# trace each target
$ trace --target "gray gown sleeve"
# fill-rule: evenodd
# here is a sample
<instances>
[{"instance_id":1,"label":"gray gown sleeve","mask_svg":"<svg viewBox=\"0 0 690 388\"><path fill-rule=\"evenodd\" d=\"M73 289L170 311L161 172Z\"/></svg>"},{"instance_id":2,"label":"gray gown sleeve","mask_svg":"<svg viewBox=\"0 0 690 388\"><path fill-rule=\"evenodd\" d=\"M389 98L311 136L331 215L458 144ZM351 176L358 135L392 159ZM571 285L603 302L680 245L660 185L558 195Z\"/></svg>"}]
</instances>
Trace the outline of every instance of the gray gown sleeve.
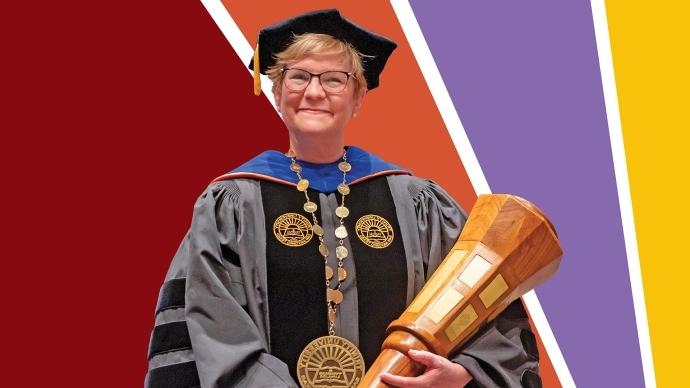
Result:
<instances>
[{"instance_id":1,"label":"gray gown sleeve","mask_svg":"<svg viewBox=\"0 0 690 388\"><path fill-rule=\"evenodd\" d=\"M463 365L474 378L466 387L540 387L541 383L538 372L538 353L534 335L531 331L527 316L520 300L517 300L491 322L486 325L466 343L458 353L449 357L452 361ZM440 186L430 181L425 181L417 190L411 191L418 222L424 267L428 278L438 266L455 243L467 218L466 214L460 207Z\"/></svg>"},{"instance_id":2,"label":"gray gown sleeve","mask_svg":"<svg viewBox=\"0 0 690 388\"><path fill-rule=\"evenodd\" d=\"M237 253L238 208L238 190L229 190L225 181L211 185L201 196L195 206L191 226L174 258L159 297L154 328L149 349L149 369L145 383L147 388L173 387L296 387L285 364L268 353L265 339L246 310L247 301Z\"/></svg>"}]
</instances>

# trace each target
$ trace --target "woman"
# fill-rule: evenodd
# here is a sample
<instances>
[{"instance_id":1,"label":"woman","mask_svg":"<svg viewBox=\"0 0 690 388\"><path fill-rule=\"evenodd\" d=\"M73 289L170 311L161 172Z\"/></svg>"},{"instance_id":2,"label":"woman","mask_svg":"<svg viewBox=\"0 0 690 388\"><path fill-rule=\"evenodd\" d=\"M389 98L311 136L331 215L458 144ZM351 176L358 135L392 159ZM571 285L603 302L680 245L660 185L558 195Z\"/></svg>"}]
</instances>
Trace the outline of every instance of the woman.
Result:
<instances>
[{"instance_id":1,"label":"woman","mask_svg":"<svg viewBox=\"0 0 690 388\"><path fill-rule=\"evenodd\" d=\"M150 348L148 387L229 386L240 387L316 385L346 386L357 378L336 368L309 375L302 367L324 347L336 345L347 350L352 363L371 364L378 354L388 324L402 312L454 243L466 219L463 210L439 187L358 148L344 146L344 129L361 108L366 92L378 87L378 77L396 44L346 21L335 9L304 14L262 30L252 66L270 77L276 104L289 132L290 148L286 154L268 150L232 172L216 179L197 201L190 229L174 258L161 291ZM423 375L413 378L385 375L383 381L396 386L465 386L517 386L538 384L536 347L523 308L518 301L487 326L450 360L423 351L409 356L428 367Z\"/></svg>"}]
</instances>

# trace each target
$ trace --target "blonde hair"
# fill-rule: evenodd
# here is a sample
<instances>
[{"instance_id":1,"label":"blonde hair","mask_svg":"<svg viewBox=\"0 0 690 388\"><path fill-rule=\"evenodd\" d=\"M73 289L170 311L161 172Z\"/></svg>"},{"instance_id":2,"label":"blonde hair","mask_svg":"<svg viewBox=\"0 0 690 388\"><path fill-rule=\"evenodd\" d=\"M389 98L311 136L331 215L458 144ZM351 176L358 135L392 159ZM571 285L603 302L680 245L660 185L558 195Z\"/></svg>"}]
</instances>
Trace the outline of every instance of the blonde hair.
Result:
<instances>
[{"instance_id":1,"label":"blonde hair","mask_svg":"<svg viewBox=\"0 0 690 388\"><path fill-rule=\"evenodd\" d=\"M266 74L273 83L272 89L274 92L279 91L282 86L281 82L282 70L290 64L300 60L311 54L343 54L349 62L355 83L355 94L367 86L362 62L363 54L359 53L350 43L345 42L327 34L308 33L295 36L293 42L284 50L274 55L275 63L267 69Z\"/></svg>"}]
</instances>

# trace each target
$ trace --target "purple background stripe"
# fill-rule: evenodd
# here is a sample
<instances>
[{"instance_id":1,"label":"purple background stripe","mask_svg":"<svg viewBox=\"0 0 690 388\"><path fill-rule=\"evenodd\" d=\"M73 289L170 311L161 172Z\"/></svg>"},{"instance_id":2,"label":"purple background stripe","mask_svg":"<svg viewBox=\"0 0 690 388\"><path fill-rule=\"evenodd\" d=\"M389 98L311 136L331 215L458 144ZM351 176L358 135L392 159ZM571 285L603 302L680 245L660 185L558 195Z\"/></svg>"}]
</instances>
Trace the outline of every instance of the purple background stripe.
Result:
<instances>
[{"instance_id":1,"label":"purple background stripe","mask_svg":"<svg viewBox=\"0 0 690 388\"><path fill-rule=\"evenodd\" d=\"M538 289L537 293L575 381L578 386L643 386L644 382L624 245L590 4L586 2L428 2L412 0L412 7L493 192L518 194L536 203L550 216L556 227L565 250L565 256L556 277Z\"/></svg>"}]
</instances>

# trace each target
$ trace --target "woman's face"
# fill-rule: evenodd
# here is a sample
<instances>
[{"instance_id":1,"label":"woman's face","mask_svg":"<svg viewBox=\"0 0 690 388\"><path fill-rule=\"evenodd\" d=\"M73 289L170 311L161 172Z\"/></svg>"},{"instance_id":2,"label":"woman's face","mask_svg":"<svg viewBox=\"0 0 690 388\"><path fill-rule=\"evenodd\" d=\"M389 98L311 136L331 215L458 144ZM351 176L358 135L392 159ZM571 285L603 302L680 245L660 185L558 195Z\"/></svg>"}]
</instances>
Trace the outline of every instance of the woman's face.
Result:
<instances>
[{"instance_id":1,"label":"woman's face","mask_svg":"<svg viewBox=\"0 0 690 388\"><path fill-rule=\"evenodd\" d=\"M321 86L318 77L312 77L305 90L297 92L289 90L284 84L274 92L275 100L284 121L290 132L294 135L300 136L309 135L341 135L346 125L358 111L361 105L365 92L364 88L355 94L355 81L351 76L344 91L337 93L327 93ZM340 54L312 54L300 60L290 64L287 68L300 69L316 74L328 71L340 71L351 72L345 56Z\"/></svg>"}]
</instances>

